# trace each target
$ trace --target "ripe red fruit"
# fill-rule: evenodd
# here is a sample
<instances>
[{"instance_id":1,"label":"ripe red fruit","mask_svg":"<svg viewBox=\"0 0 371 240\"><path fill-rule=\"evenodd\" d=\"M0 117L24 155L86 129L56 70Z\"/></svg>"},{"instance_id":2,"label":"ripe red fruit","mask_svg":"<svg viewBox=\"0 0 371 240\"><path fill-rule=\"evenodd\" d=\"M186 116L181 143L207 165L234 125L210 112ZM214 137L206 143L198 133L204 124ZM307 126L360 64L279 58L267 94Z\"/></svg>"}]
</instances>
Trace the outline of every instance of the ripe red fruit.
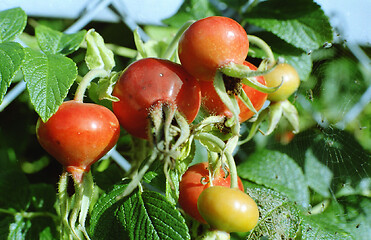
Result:
<instances>
[{"instance_id":1,"label":"ripe red fruit","mask_svg":"<svg viewBox=\"0 0 371 240\"><path fill-rule=\"evenodd\" d=\"M206 81L212 81L215 74L218 68L228 63L233 62L242 65L247 56L249 48L249 41L245 30L239 23L230 18L219 16L212 16L197 21L190 26L183 34L179 42L179 50L178 52L181 63L188 72L199 80Z\"/></svg>"},{"instance_id":2,"label":"ripe red fruit","mask_svg":"<svg viewBox=\"0 0 371 240\"><path fill-rule=\"evenodd\" d=\"M89 171L91 165L105 155L116 143L119 137L120 129L119 122L113 113L108 109L100 105L89 103L84 103L77 101L67 101L62 104L54 115L45 123L40 119L37 121L36 132L38 140L42 147L65 167L67 171L73 174L75 180L80 181L83 173Z\"/></svg>"},{"instance_id":3,"label":"ripe red fruit","mask_svg":"<svg viewBox=\"0 0 371 240\"><path fill-rule=\"evenodd\" d=\"M113 111L119 120L122 127L131 134L139 138L148 139L149 115L152 107L160 103L165 103L177 108L177 109L187 120L189 124L194 120L199 110L201 102L201 94L199 85L195 78L185 71L182 66L168 60L152 58L144 58L133 63L124 71L114 88L113 95L121 100L113 103Z\"/></svg>"}]
</instances>

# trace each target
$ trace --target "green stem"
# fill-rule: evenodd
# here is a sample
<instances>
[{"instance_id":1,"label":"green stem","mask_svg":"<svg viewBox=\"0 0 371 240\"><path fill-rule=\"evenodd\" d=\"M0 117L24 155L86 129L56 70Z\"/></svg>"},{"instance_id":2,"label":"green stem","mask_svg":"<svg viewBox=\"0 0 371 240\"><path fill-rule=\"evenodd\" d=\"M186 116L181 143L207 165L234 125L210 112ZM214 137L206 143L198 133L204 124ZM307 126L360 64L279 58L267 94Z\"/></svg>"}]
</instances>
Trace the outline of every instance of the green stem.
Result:
<instances>
[{"instance_id":1,"label":"green stem","mask_svg":"<svg viewBox=\"0 0 371 240\"><path fill-rule=\"evenodd\" d=\"M86 90L92 80L98 77L104 77L108 75L108 73L106 70L102 69L92 69L94 70L90 70L83 78L79 84L79 85L75 93L75 95L74 100L76 101L83 102L83 98Z\"/></svg>"},{"instance_id":2,"label":"green stem","mask_svg":"<svg viewBox=\"0 0 371 240\"><path fill-rule=\"evenodd\" d=\"M230 173L231 177L231 188L238 188L238 178L236 165L233 157L231 153L227 151L225 151L224 154L226 157L229 168Z\"/></svg>"},{"instance_id":3,"label":"green stem","mask_svg":"<svg viewBox=\"0 0 371 240\"><path fill-rule=\"evenodd\" d=\"M269 45L264 41L258 37L253 35L248 35L249 43L250 43L257 46L264 51L266 55L269 60L270 64L274 64L275 62L275 58L273 53Z\"/></svg>"},{"instance_id":4,"label":"green stem","mask_svg":"<svg viewBox=\"0 0 371 240\"><path fill-rule=\"evenodd\" d=\"M139 185L142 178L147 171L151 165L157 158L158 154L158 149L157 151L155 147L153 151L153 152L146 163L145 164L139 172L131 181L125 189L123 193L116 198L117 201L127 196L132 193L133 190Z\"/></svg>"},{"instance_id":5,"label":"green stem","mask_svg":"<svg viewBox=\"0 0 371 240\"><path fill-rule=\"evenodd\" d=\"M107 48L114 52L117 55L128 58L135 58L138 53L137 51L133 49L120 46L113 44L105 44Z\"/></svg>"},{"instance_id":6,"label":"green stem","mask_svg":"<svg viewBox=\"0 0 371 240\"><path fill-rule=\"evenodd\" d=\"M56 223L59 219L60 218L56 215L49 212L18 212L10 210L0 208L0 213L11 215L20 215L24 218L33 219L31 218L42 217L49 217L53 219Z\"/></svg>"},{"instance_id":7,"label":"green stem","mask_svg":"<svg viewBox=\"0 0 371 240\"><path fill-rule=\"evenodd\" d=\"M186 31L191 24L195 22L194 20L189 20L191 21L188 21L180 27L180 28L168 46L165 52L162 57L162 58L166 59L170 59L173 55L178 45L178 42L182 35L184 31Z\"/></svg>"}]
</instances>

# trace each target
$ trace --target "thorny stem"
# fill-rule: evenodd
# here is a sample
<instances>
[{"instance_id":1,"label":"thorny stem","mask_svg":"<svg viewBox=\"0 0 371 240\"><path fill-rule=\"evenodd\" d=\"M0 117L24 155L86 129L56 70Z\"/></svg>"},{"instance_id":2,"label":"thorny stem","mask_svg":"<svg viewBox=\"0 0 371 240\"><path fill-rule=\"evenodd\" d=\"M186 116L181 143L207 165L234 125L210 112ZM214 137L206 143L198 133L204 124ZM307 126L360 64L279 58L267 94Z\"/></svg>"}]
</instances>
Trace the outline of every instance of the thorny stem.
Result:
<instances>
[{"instance_id":1,"label":"thorny stem","mask_svg":"<svg viewBox=\"0 0 371 240\"><path fill-rule=\"evenodd\" d=\"M165 114L164 129L165 147L165 151L168 152L169 152L170 148L171 137L170 132L171 124L175 114L176 110L177 109L173 106L169 104L163 104L162 106L162 110L163 110Z\"/></svg>"},{"instance_id":2,"label":"thorny stem","mask_svg":"<svg viewBox=\"0 0 371 240\"><path fill-rule=\"evenodd\" d=\"M81 207L79 215L79 228L83 233L86 239L90 240L90 238L87 232L85 227L85 223L89 208L91 199L93 194L94 184L93 178L91 173L90 171L86 173L85 172L82 184L83 185L79 185L79 187L82 187L82 194Z\"/></svg>"},{"instance_id":3,"label":"thorny stem","mask_svg":"<svg viewBox=\"0 0 371 240\"><path fill-rule=\"evenodd\" d=\"M92 80L98 77L104 77L108 75L108 73L106 70L102 69L92 69L94 70L90 70L83 78L79 84L79 85L75 93L75 95L74 100L76 101L83 102L84 95L87 88Z\"/></svg>"},{"instance_id":4,"label":"thorny stem","mask_svg":"<svg viewBox=\"0 0 371 240\"><path fill-rule=\"evenodd\" d=\"M69 199L67 190L68 184L68 172L64 169L63 172L60 178L58 185L58 195L60 211L61 218L60 235L62 239L66 233L70 237L72 232L72 230L68 222L69 214Z\"/></svg>"},{"instance_id":5,"label":"thorny stem","mask_svg":"<svg viewBox=\"0 0 371 240\"><path fill-rule=\"evenodd\" d=\"M84 180L81 182L79 182L75 181L75 190L73 208L71 214L69 218L69 224L75 237L80 240L81 240L80 235L80 230L79 232L77 228L76 230L76 224L79 213L81 209L81 207L83 196L83 189L82 184L84 181ZM84 179L84 177L85 173L83 176L83 180Z\"/></svg>"}]
</instances>

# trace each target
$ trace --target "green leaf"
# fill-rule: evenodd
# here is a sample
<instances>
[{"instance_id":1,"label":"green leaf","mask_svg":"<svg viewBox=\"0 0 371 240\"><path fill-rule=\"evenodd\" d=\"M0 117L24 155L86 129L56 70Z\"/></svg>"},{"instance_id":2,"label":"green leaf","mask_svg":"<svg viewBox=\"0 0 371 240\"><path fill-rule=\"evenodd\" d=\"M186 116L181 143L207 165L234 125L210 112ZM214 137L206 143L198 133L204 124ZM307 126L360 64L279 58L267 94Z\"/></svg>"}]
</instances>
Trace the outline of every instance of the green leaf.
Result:
<instances>
[{"instance_id":1,"label":"green leaf","mask_svg":"<svg viewBox=\"0 0 371 240\"><path fill-rule=\"evenodd\" d=\"M332 180L333 174L329 168L320 162L318 160L316 157L313 153L311 149L306 150L305 159L305 175L308 184L311 188L324 197L329 198L330 196L330 190L329 192L331 182Z\"/></svg>"},{"instance_id":2,"label":"green leaf","mask_svg":"<svg viewBox=\"0 0 371 240\"><path fill-rule=\"evenodd\" d=\"M144 28L145 33L150 37L150 39L157 41L161 41L170 42L178 30L178 28L172 27L157 26L151 25L148 25L144 26Z\"/></svg>"},{"instance_id":3,"label":"green leaf","mask_svg":"<svg viewBox=\"0 0 371 240\"><path fill-rule=\"evenodd\" d=\"M6 92L11 83L19 69L21 65L25 55L24 51L22 47L19 43L11 42L7 42L3 43L0 43L0 60L1 64L0 65L0 103L1 103Z\"/></svg>"},{"instance_id":4,"label":"green leaf","mask_svg":"<svg viewBox=\"0 0 371 240\"><path fill-rule=\"evenodd\" d=\"M352 196L350 197L344 197L339 201L335 199L332 201L330 203L323 213L316 215L310 216L313 223L321 225L321 230L332 233L336 232L336 234L345 235L345 239L349 239L360 240L368 240L371 235L371 198L361 198Z\"/></svg>"},{"instance_id":5,"label":"green leaf","mask_svg":"<svg viewBox=\"0 0 371 240\"><path fill-rule=\"evenodd\" d=\"M337 225L332 224L333 219L329 218L321 214L316 215L308 216L301 216L301 239L304 240L350 240L355 239L350 236L349 233L344 232L344 231L336 226Z\"/></svg>"},{"instance_id":6,"label":"green leaf","mask_svg":"<svg viewBox=\"0 0 371 240\"><path fill-rule=\"evenodd\" d=\"M282 39L296 47L304 50L308 52L320 48L327 42L331 42L333 36L332 29L327 16L324 13L320 6L311 0L301 0L299 5L296 0L281 1L279 0L272 0L270 1L264 1L255 6L252 10L246 13L246 21L250 23L273 33Z\"/></svg>"},{"instance_id":7,"label":"green leaf","mask_svg":"<svg viewBox=\"0 0 371 240\"><path fill-rule=\"evenodd\" d=\"M260 215L258 224L250 233L247 239L260 239L264 236L269 236L269 239L295 239L296 236L299 230L300 220L297 207L291 203L284 197L278 193L272 190L265 188L255 188L249 189L248 187L247 192L256 202L259 208Z\"/></svg>"},{"instance_id":8,"label":"green leaf","mask_svg":"<svg viewBox=\"0 0 371 240\"><path fill-rule=\"evenodd\" d=\"M85 36L85 38L87 45L87 49L85 59L85 61L87 65L90 70L95 69L103 69L107 71L111 71L111 70L115 65L114 56L113 52L106 47L104 43L104 39L93 29L90 29Z\"/></svg>"},{"instance_id":9,"label":"green leaf","mask_svg":"<svg viewBox=\"0 0 371 240\"><path fill-rule=\"evenodd\" d=\"M369 236L371 236L371 199L369 198L363 198L360 203L360 209L354 213L358 216L350 222L347 229L352 235L355 239L360 240L368 240Z\"/></svg>"},{"instance_id":10,"label":"green leaf","mask_svg":"<svg viewBox=\"0 0 371 240\"><path fill-rule=\"evenodd\" d=\"M129 196L124 202L121 210L122 218L124 221L124 226L129 235L130 239L180 239L178 240L190 239L188 228L183 217L178 210L159 193L150 191L146 191L142 193L137 192Z\"/></svg>"},{"instance_id":11,"label":"green leaf","mask_svg":"<svg viewBox=\"0 0 371 240\"><path fill-rule=\"evenodd\" d=\"M25 12L20 8L12 8L14 9L10 9L0 12L0 43L3 42L10 41L14 39L20 34L21 34L25 27L27 22L27 16Z\"/></svg>"},{"instance_id":12,"label":"green leaf","mask_svg":"<svg viewBox=\"0 0 371 240\"><path fill-rule=\"evenodd\" d=\"M145 57L150 57L159 58L160 55L161 57L165 53L168 46L168 43L164 41L155 41L150 39L141 46L142 48L141 52L138 47L138 53L137 59L143 58L142 54L143 55L145 55Z\"/></svg>"},{"instance_id":13,"label":"green leaf","mask_svg":"<svg viewBox=\"0 0 371 240\"><path fill-rule=\"evenodd\" d=\"M57 239L54 236L54 235L50 227L47 227L45 228L40 232L39 237L40 240L50 240Z\"/></svg>"},{"instance_id":14,"label":"green leaf","mask_svg":"<svg viewBox=\"0 0 371 240\"><path fill-rule=\"evenodd\" d=\"M98 82L98 90L97 88L98 94L98 99L100 100L119 101L119 98L112 96L113 88L121 74L120 72L113 72L109 77L101 78Z\"/></svg>"},{"instance_id":15,"label":"green leaf","mask_svg":"<svg viewBox=\"0 0 371 240\"><path fill-rule=\"evenodd\" d=\"M35 35L37 39L40 48L44 53L48 53L53 54L60 53L64 55L67 55L77 50L82 42L87 31L83 30L73 34L65 34L42 25L38 25L35 30Z\"/></svg>"},{"instance_id":16,"label":"green leaf","mask_svg":"<svg viewBox=\"0 0 371 240\"><path fill-rule=\"evenodd\" d=\"M96 170L97 165L93 166L92 171L94 178L95 183L103 190L107 190L111 189L113 185L120 182L124 173L123 172L121 168L116 164L111 163L104 171L100 171Z\"/></svg>"},{"instance_id":17,"label":"green leaf","mask_svg":"<svg viewBox=\"0 0 371 240\"><path fill-rule=\"evenodd\" d=\"M0 208L8 209L9 208L15 209L19 211L23 211L27 209L30 201L30 196L29 183L25 175L18 169L13 169L6 171L0 171Z\"/></svg>"},{"instance_id":18,"label":"green leaf","mask_svg":"<svg viewBox=\"0 0 371 240\"><path fill-rule=\"evenodd\" d=\"M179 173L178 170L173 169L175 170L169 170L169 178L171 179L166 179L166 191L165 196L167 200L168 201L172 204L175 205L177 204L179 196L179 188L175 186L179 186L179 182L180 184L182 174Z\"/></svg>"},{"instance_id":19,"label":"green leaf","mask_svg":"<svg viewBox=\"0 0 371 240\"><path fill-rule=\"evenodd\" d=\"M304 81L306 81L310 75L312 70L312 61L310 55L304 53L298 56L294 55L286 55L282 56L285 60L285 62L293 66L297 71L301 80Z\"/></svg>"},{"instance_id":20,"label":"green leaf","mask_svg":"<svg viewBox=\"0 0 371 240\"><path fill-rule=\"evenodd\" d=\"M256 152L250 156L244 162L238 166L238 173L241 178L246 179L273 189L287 196L292 201L296 202L305 208L309 207L309 193L307 183L301 168L297 164L294 160L287 155L277 151L261 150L263 151Z\"/></svg>"},{"instance_id":21,"label":"green leaf","mask_svg":"<svg viewBox=\"0 0 371 240\"><path fill-rule=\"evenodd\" d=\"M216 15L220 15L219 11L211 4L209 0L186 0L182 5L178 11L175 15L167 19L163 20L164 23L177 28L181 26L186 22L190 20L198 20L207 17Z\"/></svg>"},{"instance_id":22,"label":"green leaf","mask_svg":"<svg viewBox=\"0 0 371 240\"><path fill-rule=\"evenodd\" d=\"M359 63L349 58L344 57L337 58L322 65L318 71L324 77L321 86L322 91L320 91L319 96L320 106L325 118L334 123L341 122L344 117L344 113L348 112L352 107L360 101L360 94L366 91L369 86L370 86L369 77L363 76L359 68ZM337 107L331 107L333 102L336 102L337 106L342 106L341 108Z\"/></svg>"},{"instance_id":23,"label":"green leaf","mask_svg":"<svg viewBox=\"0 0 371 240\"><path fill-rule=\"evenodd\" d=\"M104 99L102 100L99 99L99 94L100 90L98 85L99 84L95 82L91 82L89 87L88 90L88 95L91 100L96 103L100 105L104 106L109 109L112 109L112 101Z\"/></svg>"},{"instance_id":24,"label":"green leaf","mask_svg":"<svg viewBox=\"0 0 371 240\"><path fill-rule=\"evenodd\" d=\"M30 99L36 111L45 123L57 110L62 103L66 96L77 75L77 69L75 63L70 59L59 54L47 54L26 48L26 57L22 69L27 86L28 91L30 95Z\"/></svg>"},{"instance_id":25,"label":"green leaf","mask_svg":"<svg viewBox=\"0 0 371 240\"><path fill-rule=\"evenodd\" d=\"M90 233L94 239L103 239L107 240L112 239L112 240L119 239L127 239L127 235L124 231L124 228L120 222L117 213L120 207L124 200L117 201L117 197L121 195L124 191L128 183L119 183L121 184L114 185L112 189L105 194L100 197L94 207L91 214L90 223Z\"/></svg>"}]
</instances>

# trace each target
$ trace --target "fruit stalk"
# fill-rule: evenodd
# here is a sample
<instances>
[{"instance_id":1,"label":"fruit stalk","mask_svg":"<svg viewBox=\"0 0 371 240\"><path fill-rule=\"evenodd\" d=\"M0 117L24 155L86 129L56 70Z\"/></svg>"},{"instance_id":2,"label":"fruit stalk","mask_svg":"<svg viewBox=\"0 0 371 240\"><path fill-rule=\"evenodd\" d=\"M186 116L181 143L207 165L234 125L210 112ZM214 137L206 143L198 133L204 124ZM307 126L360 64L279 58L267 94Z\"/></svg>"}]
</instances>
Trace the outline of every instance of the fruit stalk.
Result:
<instances>
[{"instance_id":1,"label":"fruit stalk","mask_svg":"<svg viewBox=\"0 0 371 240\"><path fill-rule=\"evenodd\" d=\"M108 75L107 71L103 69L92 69L94 70L90 70L83 78L79 84L78 88L76 90L74 100L79 102L83 102L83 98L86 90L90 84L90 82L94 79L98 77L102 78Z\"/></svg>"}]
</instances>

